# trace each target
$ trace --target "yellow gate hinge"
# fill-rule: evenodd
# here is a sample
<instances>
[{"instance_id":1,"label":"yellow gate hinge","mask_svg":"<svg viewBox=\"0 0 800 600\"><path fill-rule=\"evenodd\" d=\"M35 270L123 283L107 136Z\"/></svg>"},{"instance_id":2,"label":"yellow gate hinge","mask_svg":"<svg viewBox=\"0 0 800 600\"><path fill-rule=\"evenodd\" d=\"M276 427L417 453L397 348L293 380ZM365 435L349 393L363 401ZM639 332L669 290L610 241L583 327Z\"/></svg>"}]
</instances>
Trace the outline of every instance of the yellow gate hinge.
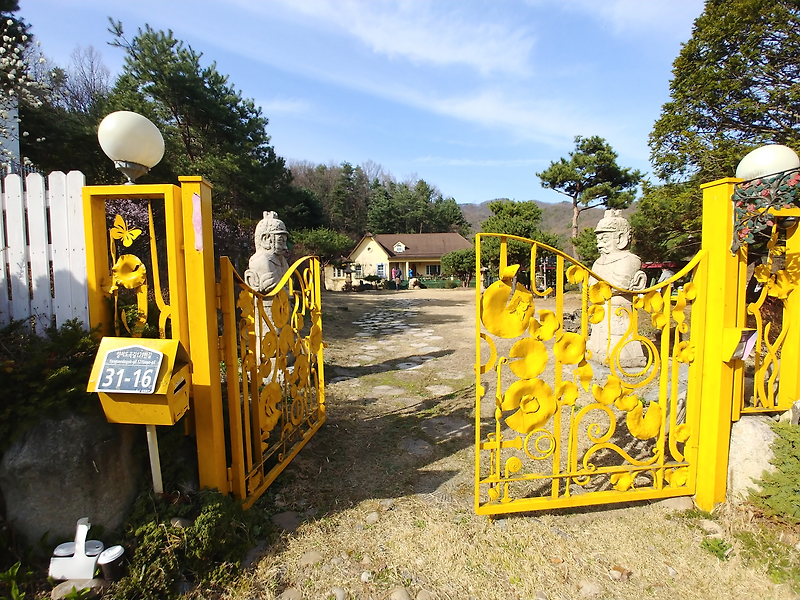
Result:
<instances>
[{"instance_id":1,"label":"yellow gate hinge","mask_svg":"<svg viewBox=\"0 0 800 600\"><path fill-rule=\"evenodd\" d=\"M225 350L225 340L224 336L218 336L218 348L221 352Z\"/></svg>"},{"instance_id":2,"label":"yellow gate hinge","mask_svg":"<svg viewBox=\"0 0 800 600\"><path fill-rule=\"evenodd\" d=\"M227 488L228 486L227 492L229 493L233 492L233 472L232 468L228 467L226 471L227 479Z\"/></svg>"},{"instance_id":3,"label":"yellow gate hinge","mask_svg":"<svg viewBox=\"0 0 800 600\"><path fill-rule=\"evenodd\" d=\"M222 307L221 299L222 293L221 284L219 283L215 283L215 285L216 308L221 311Z\"/></svg>"}]
</instances>

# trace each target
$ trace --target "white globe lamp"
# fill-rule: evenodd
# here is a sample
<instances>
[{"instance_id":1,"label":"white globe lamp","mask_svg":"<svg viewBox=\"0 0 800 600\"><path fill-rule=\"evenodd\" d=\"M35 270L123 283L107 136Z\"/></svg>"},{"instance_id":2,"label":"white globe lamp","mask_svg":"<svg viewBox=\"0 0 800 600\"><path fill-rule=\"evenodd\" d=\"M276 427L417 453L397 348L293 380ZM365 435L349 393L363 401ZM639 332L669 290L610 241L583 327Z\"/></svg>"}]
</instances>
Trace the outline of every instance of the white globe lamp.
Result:
<instances>
[{"instance_id":1,"label":"white globe lamp","mask_svg":"<svg viewBox=\"0 0 800 600\"><path fill-rule=\"evenodd\" d=\"M114 163L116 168L122 172L128 179L127 184L134 184L136 179L146 173L162 159L164 152L164 143L162 135L156 126L149 120L140 114L128 111L118 111L108 115L103 119L98 128L98 140L103 151Z\"/></svg>"},{"instance_id":2,"label":"white globe lamp","mask_svg":"<svg viewBox=\"0 0 800 600\"><path fill-rule=\"evenodd\" d=\"M777 144L771 144L757 148L746 155L739 163L736 170L736 177L748 181L800 168L800 157L789 147Z\"/></svg>"}]
</instances>

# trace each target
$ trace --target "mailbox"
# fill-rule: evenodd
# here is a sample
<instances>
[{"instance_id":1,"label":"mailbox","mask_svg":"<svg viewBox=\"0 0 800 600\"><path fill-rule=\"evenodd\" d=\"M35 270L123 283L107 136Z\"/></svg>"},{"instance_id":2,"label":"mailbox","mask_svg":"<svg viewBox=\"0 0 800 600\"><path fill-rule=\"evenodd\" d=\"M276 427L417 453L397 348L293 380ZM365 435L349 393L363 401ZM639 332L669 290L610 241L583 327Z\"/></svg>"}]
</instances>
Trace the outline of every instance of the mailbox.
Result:
<instances>
[{"instance_id":1,"label":"mailbox","mask_svg":"<svg viewBox=\"0 0 800 600\"><path fill-rule=\"evenodd\" d=\"M87 388L88 392L97 392L108 421L114 423L157 425L174 425L189 408L189 394L191 383L191 363L188 354L179 340L104 337L101 342Z\"/></svg>"}]
</instances>

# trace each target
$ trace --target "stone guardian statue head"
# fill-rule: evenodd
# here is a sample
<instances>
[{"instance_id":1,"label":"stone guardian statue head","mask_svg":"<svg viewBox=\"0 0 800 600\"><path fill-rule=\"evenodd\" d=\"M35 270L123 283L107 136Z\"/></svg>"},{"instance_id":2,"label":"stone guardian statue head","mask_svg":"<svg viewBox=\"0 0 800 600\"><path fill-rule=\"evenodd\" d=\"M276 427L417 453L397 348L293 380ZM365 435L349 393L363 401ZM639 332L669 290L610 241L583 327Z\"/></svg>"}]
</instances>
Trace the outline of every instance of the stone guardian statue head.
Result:
<instances>
[{"instance_id":1,"label":"stone guardian statue head","mask_svg":"<svg viewBox=\"0 0 800 600\"><path fill-rule=\"evenodd\" d=\"M273 211L264 211L262 220L259 221L255 229L254 239L257 252L261 251L269 253L285 254L288 252L287 245L288 232L283 221L279 219L277 213Z\"/></svg>"},{"instance_id":2,"label":"stone guardian statue head","mask_svg":"<svg viewBox=\"0 0 800 600\"><path fill-rule=\"evenodd\" d=\"M613 252L627 250L631 244L630 226L629 222L622 216L622 210L609 209L605 211L604 216L598 223L595 229L597 240L598 249L601 254L608 254Z\"/></svg>"}]
</instances>

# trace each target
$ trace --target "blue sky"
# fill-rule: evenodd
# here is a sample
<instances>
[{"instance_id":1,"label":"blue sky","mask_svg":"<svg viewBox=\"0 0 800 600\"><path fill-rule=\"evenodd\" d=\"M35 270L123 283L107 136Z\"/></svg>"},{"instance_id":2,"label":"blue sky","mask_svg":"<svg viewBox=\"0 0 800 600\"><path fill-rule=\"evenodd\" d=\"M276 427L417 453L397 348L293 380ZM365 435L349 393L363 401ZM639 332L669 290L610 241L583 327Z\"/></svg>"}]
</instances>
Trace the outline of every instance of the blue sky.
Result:
<instances>
[{"instance_id":1,"label":"blue sky","mask_svg":"<svg viewBox=\"0 0 800 600\"><path fill-rule=\"evenodd\" d=\"M109 46L108 17L122 21L129 40L146 22L156 29L169 30L203 54L204 65L215 60L219 71L230 76L230 83L262 107L276 152L288 160L361 164L370 159L398 178L423 178L460 203L480 202L500 197L522 200L560 201L566 198L542 187L535 173L574 149L574 136L601 135L616 149L620 165L650 172L647 138L668 96L672 62L691 35L693 21L703 10L702 0L598 0L416 1L274 0L268 1L22 0L20 14L29 23L47 58L64 67L75 47L94 46L114 74L122 68L123 51Z\"/></svg>"}]
</instances>

